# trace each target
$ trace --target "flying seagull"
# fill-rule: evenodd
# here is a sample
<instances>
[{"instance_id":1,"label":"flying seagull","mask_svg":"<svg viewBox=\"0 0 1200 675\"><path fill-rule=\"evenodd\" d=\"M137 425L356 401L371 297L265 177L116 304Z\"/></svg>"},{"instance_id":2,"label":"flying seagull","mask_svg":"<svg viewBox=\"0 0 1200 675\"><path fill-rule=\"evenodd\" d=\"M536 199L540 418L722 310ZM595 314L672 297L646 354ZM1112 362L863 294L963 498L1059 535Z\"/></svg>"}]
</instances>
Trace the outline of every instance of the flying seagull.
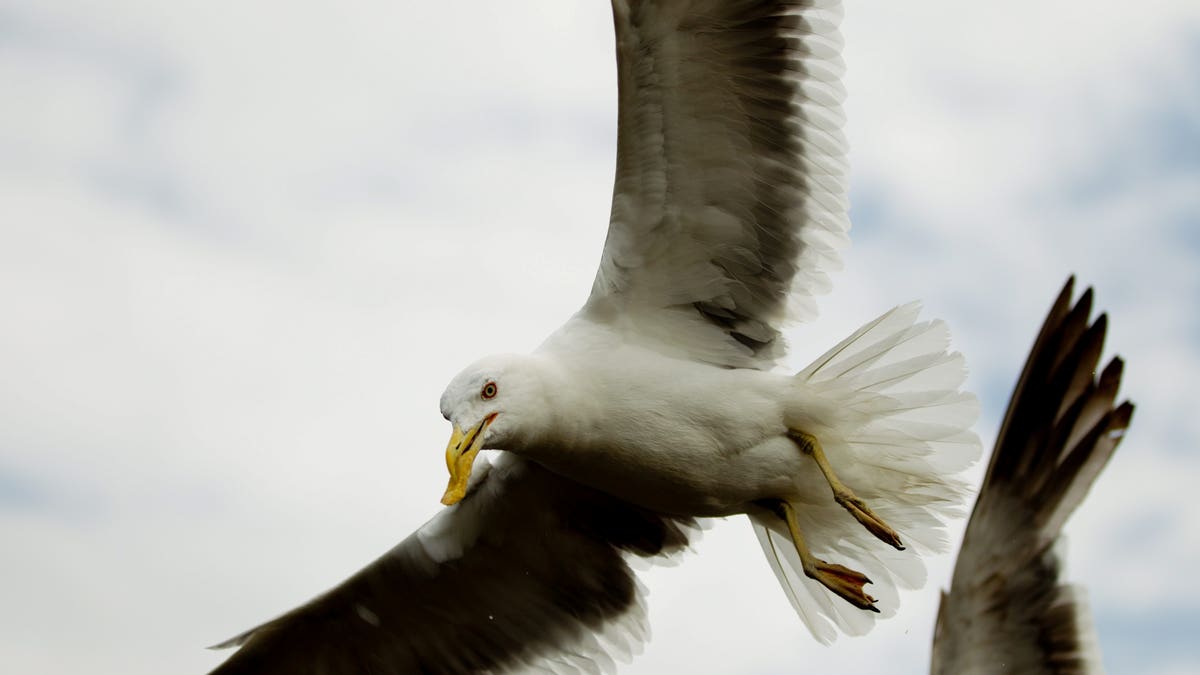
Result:
<instances>
[{"instance_id":1,"label":"flying seagull","mask_svg":"<svg viewBox=\"0 0 1200 675\"><path fill-rule=\"evenodd\" d=\"M222 645L246 644L217 673L502 672L537 663L550 672L604 672L613 669L612 653L628 658L646 628L637 586L621 555L668 555L682 550L693 522L662 517L563 479L528 462L520 473L494 468L476 481L490 497L474 497L439 517L347 582L307 605ZM943 594L933 643L932 675L982 675L999 672L1057 675L1091 675L1103 672L1082 589L1060 584L1061 562L1055 550L1063 524L1083 500L1130 425L1134 405L1127 401L1114 406L1124 364L1116 357L1095 377L1108 322L1104 316L1089 324L1093 294L1089 288L1071 308L1072 278L1051 307L1012 395L956 564L951 591ZM432 541L443 547L457 547L451 560L440 564L429 552ZM469 521L474 529L449 539L446 531ZM488 643L488 650L458 646L463 639ZM573 555L573 567L562 569L554 562ZM478 511L468 516L461 511L472 504Z\"/></svg>"},{"instance_id":2,"label":"flying seagull","mask_svg":"<svg viewBox=\"0 0 1200 675\"><path fill-rule=\"evenodd\" d=\"M454 427L445 455L451 477L442 501L449 507L382 558L327 595L221 645L243 647L217 672L504 672L520 668L591 669L609 651L629 651L643 637L638 589L624 556L667 555L684 547L695 518L747 514L789 602L818 641L868 632L877 617L895 613L899 587L919 588L926 576L921 554L945 549L944 522L959 515L969 491L959 474L979 456L976 399L961 389L966 371L942 321L919 321L916 303L886 311L796 373L779 372L785 323L814 316L814 296L825 291L848 229L838 1L614 0L619 94L617 165L609 230L592 290L581 309L531 354L487 356L456 375L441 397L441 411ZM494 465L479 459L481 449L501 450Z\"/></svg>"},{"instance_id":3,"label":"flying seagull","mask_svg":"<svg viewBox=\"0 0 1200 675\"><path fill-rule=\"evenodd\" d=\"M1116 404L1124 362L1115 357L1096 375L1108 322L1104 314L1089 325L1093 296L1090 287L1071 308L1073 278L1068 281L1047 316L1011 398L957 561L950 592L943 594L935 632L931 673L935 675L976 675L1004 672L1038 675L1081 675L1104 672L1082 589L1059 583L1061 562L1056 549L1064 522L1077 508L1118 445L1130 423L1134 407L1129 401Z\"/></svg>"}]
</instances>

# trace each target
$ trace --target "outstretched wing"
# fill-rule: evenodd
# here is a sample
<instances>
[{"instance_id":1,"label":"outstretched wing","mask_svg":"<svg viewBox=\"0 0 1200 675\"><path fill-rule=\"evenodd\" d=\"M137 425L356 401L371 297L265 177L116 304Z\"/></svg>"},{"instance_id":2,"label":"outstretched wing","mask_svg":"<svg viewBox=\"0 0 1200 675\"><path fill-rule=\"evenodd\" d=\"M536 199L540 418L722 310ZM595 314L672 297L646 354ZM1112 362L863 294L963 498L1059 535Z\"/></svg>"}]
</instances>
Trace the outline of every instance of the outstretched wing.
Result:
<instances>
[{"instance_id":1,"label":"outstretched wing","mask_svg":"<svg viewBox=\"0 0 1200 675\"><path fill-rule=\"evenodd\" d=\"M623 555L657 556L686 547L688 523L661 517L567 480L512 455L502 455L492 467L477 463L478 480L462 503L446 509L404 541L339 586L303 606L217 646L241 646L213 675L323 674L500 673L539 667L549 672L611 672L612 656L638 649L646 631L639 586Z\"/></svg>"},{"instance_id":2,"label":"outstretched wing","mask_svg":"<svg viewBox=\"0 0 1200 675\"><path fill-rule=\"evenodd\" d=\"M801 318L815 314L814 294L828 290L827 271L841 263L838 252L848 229L841 75L840 1L827 0L772 2L758 0L612 0L616 29L619 99L617 167L610 224L600 266L584 314L592 319L618 323L627 334L675 352L682 341L688 357L723 365L765 368L784 352L779 327L789 314Z\"/></svg>"},{"instance_id":3,"label":"outstretched wing","mask_svg":"<svg viewBox=\"0 0 1200 675\"><path fill-rule=\"evenodd\" d=\"M1073 283L1070 279L1053 306L1034 345L1011 401L957 561L950 592L943 595L934 640L932 673L941 674L992 673L1003 664L1004 672L1057 674L1100 673L1099 656L1082 590L1059 582L1061 563L1055 549L1064 522L1077 508L1118 445L1131 420L1133 405L1127 401L1115 406L1123 362L1115 357L1095 379L1107 324L1104 314L1089 326L1093 292L1088 288L1073 309L1070 305Z\"/></svg>"}]
</instances>

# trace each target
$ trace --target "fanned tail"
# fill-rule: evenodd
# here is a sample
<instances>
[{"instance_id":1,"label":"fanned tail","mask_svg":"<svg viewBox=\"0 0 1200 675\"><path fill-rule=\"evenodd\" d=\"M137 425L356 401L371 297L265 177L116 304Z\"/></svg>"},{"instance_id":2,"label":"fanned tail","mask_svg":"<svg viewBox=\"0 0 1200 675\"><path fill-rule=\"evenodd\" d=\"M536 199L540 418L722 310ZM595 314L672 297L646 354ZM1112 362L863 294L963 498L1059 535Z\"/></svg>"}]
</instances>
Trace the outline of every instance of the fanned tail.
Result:
<instances>
[{"instance_id":1,"label":"fanned tail","mask_svg":"<svg viewBox=\"0 0 1200 675\"><path fill-rule=\"evenodd\" d=\"M881 518L897 530L907 550L894 550L874 537L833 500L830 489L816 469L796 478L801 498L795 504L800 527L814 556L864 572L873 582L868 591L878 598L879 615L857 609L805 576L787 530L777 518L750 516L768 559L796 612L821 643L833 642L839 630L853 636L868 632L877 617L894 615L898 601L897 587L920 588L927 579L920 553L945 552L949 543L944 531L945 521L962 516L970 490L958 474L980 457L979 439L971 429L979 414L976 397L960 390L966 375L962 354L948 352L949 332L943 321L917 322L918 302L892 309L839 343L795 376L795 391L787 415L789 428L804 430L819 439L836 474Z\"/></svg>"}]
</instances>

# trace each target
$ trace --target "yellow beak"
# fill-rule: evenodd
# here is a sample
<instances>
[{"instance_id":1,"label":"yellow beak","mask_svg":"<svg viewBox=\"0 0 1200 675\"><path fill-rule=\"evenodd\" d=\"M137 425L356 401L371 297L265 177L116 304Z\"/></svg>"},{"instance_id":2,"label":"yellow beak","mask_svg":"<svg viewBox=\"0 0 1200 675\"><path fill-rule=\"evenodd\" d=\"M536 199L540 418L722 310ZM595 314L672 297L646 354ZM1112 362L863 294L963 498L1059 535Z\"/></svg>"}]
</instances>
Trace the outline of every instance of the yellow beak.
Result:
<instances>
[{"instance_id":1,"label":"yellow beak","mask_svg":"<svg viewBox=\"0 0 1200 675\"><path fill-rule=\"evenodd\" d=\"M450 475L449 484L441 500L444 505L452 505L461 501L466 494L471 470L474 461L483 444L483 440L487 427L496 419L496 414L492 413L466 432L456 425L446 451L446 462Z\"/></svg>"}]
</instances>

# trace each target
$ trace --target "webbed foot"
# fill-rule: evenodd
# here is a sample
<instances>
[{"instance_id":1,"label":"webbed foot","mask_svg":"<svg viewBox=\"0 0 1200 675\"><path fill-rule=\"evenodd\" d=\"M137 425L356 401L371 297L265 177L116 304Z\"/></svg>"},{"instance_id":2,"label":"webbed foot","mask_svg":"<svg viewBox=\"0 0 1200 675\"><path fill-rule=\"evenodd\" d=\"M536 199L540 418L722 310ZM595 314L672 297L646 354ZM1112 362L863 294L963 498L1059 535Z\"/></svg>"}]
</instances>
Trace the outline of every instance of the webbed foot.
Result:
<instances>
[{"instance_id":1,"label":"webbed foot","mask_svg":"<svg viewBox=\"0 0 1200 675\"><path fill-rule=\"evenodd\" d=\"M806 563L804 567L805 574L819 582L829 590L858 608L875 612L881 611L873 604L877 600L864 592L864 585L872 581L863 574L837 564L831 564L814 557L812 568Z\"/></svg>"},{"instance_id":2,"label":"webbed foot","mask_svg":"<svg viewBox=\"0 0 1200 675\"><path fill-rule=\"evenodd\" d=\"M844 508L861 524L877 538L899 550L905 549L897 533L879 517L839 479L833 470L817 438L806 432L789 429L788 436L802 452L812 456L833 492L835 501Z\"/></svg>"},{"instance_id":3,"label":"webbed foot","mask_svg":"<svg viewBox=\"0 0 1200 675\"><path fill-rule=\"evenodd\" d=\"M832 564L817 558L810 552L800 531L794 508L791 504L784 500L778 500L771 504L777 515L785 521L795 548L800 558L805 575L817 581L834 593L856 607L865 610L876 612L880 611L874 604L876 600L864 592L864 585L872 582L866 575L838 564Z\"/></svg>"}]
</instances>

